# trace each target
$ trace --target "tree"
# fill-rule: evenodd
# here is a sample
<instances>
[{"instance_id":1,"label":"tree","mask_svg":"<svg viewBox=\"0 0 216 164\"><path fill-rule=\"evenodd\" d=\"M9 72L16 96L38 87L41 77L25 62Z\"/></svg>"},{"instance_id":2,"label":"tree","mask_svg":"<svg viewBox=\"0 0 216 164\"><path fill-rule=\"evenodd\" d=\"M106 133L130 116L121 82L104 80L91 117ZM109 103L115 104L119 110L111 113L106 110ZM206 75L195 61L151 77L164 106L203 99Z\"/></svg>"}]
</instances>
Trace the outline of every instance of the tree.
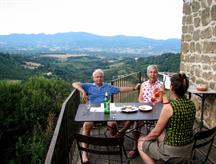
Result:
<instances>
[{"instance_id":1,"label":"tree","mask_svg":"<svg viewBox=\"0 0 216 164\"><path fill-rule=\"evenodd\" d=\"M64 100L70 93L70 84L62 80L54 79L47 79L43 77L33 77L24 82L12 82L0 81L0 102L1 106L0 111L1 115L0 120L1 131L0 136L1 151L0 158L0 163L23 163L21 164L30 163L43 163L53 131L55 123Z\"/></svg>"}]
</instances>

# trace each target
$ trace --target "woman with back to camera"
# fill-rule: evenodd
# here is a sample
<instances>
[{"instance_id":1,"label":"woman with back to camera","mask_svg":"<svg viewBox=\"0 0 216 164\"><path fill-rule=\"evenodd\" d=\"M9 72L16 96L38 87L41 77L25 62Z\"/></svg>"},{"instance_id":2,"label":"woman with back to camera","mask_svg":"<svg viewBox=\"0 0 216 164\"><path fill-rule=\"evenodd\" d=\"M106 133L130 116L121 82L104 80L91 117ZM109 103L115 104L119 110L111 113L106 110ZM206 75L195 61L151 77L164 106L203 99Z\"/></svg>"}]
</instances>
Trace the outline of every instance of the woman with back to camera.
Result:
<instances>
[{"instance_id":1,"label":"woman with back to camera","mask_svg":"<svg viewBox=\"0 0 216 164\"><path fill-rule=\"evenodd\" d=\"M140 155L144 162L149 164L153 164L157 161L165 162L169 161L171 163L188 163L190 159L190 153L192 149L193 137L193 126L195 119L195 115L196 111L194 103L186 98L185 94L189 86L189 81L185 74L179 74L172 75L171 82L170 91L173 97L173 101L169 102L166 96L164 91L164 87L160 90L163 94L163 107L158 121L156 125L147 136L143 136L139 138L138 145L138 150ZM162 136L163 132L165 133L165 137L159 137ZM164 132L165 128L167 130Z\"/></svg>"}]
</instances>

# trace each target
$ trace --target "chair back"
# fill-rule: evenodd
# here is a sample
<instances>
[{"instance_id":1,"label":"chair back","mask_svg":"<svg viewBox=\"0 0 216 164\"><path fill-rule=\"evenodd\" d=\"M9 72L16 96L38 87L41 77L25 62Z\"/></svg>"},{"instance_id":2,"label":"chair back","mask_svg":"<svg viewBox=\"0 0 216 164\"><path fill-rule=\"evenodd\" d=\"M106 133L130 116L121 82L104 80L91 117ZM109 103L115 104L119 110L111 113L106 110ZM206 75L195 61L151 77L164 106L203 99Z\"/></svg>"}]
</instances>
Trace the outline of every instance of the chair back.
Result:
<instances>
[{"instance_id":1,"label":"chair back","mask_svg":"<svg viewBox=\"0 0 216 164\"><path fill-rule=\"evenodd\" d=\"M82 159L81 152L84 151L91 153L103 155L120 155L121 161L122 164L122 153L123 151L126 158L126 152L123 143L124 143L124 139L123 137L119 138L102 137L94 136L88 136L80 134L75 134L75 136L77 143L78 148L81 160L82 163ZM88 144L88 147L83 146L83 143Z\"/></svg>"},{"instance_id":2,"label":"chair back","mask_svg":"<svg viewBox=\"0 0 216 164\"><path fill-rule=\"evenodd\" d=\"M206 155L205 156L205 161L204 159L203 164L207 160L212 147L213 141L214 143L214 138L216 134L216 127L213 128L208 130L202 131L200 131L196 133L195 132L194 139L193 149L192 160L195 153L195 149L197 149L205 146L208 145L208 150Z\"/></svg>"}]
</instances>

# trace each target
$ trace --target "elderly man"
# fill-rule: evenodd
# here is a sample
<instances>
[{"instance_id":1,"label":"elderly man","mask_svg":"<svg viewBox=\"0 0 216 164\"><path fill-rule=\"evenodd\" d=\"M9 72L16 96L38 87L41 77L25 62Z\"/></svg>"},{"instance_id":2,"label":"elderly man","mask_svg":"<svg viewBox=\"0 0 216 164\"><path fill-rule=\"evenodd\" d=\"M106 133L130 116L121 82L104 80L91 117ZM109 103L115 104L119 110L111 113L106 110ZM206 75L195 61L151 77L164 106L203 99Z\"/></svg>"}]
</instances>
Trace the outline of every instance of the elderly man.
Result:
<instances>
[{"instance_id":1,"label":"elderly man","mask_svg":"<svg viewBox=\"0 0 216 164\"><path fill-rule=\"evenodd\" d=\"M93 104L98 104L102 103L105 97L105 92L106 92L111 96L120 92L127 92L136 90L139 88L140 84L138 84L134 87L122 87L112 86L111 84L107 83L104 82L104 73L101 69L97 69L93 72L92 76L93 80L94 83L84 83L76 82L72 84L73 87L77 89L82 93L82 97L85 102L89 101ZM94 125L94 122L84 122L83 127L83 131L81 132L85 135L90 135L90 132ZM110 129L110 133L113 137L116 133L117 131L117 123L114 121L109 121L111 122L107 122L108 127L112 127ZM84 163L88 163L88 158L87 153L83 153L82 157Z\"/></svg>"}]
</instances>

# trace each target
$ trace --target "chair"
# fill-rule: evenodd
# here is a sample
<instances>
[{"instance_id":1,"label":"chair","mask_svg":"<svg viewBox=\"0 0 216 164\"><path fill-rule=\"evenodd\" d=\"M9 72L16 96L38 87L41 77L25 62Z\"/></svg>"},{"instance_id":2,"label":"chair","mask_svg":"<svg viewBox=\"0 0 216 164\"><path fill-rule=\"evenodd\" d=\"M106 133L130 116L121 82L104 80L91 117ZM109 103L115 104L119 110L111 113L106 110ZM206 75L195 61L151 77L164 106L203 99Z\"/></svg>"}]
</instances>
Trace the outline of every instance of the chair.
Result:
<instances>
[{"instance_id":1,"label":"chair","mask_svg":"<svg viewBox=\"0 0 216 164\"><path fill-rule=\"evenodd\" d=\"M201 163L205 163L207 160L212 147L213 141L214 143L214 138L216 134L216 127L213 128L208 130L202 131L198 131L200 132L195 133L194 138L194 142L192 150L191 163L192 161L195 156L196 149L203 147L208 145L208 148L206 156L203 152L199 151L202 155L205 155L205 160Z\"/></svg>"},{"instance_id":2,"label":"chair","mask_svg":"<svg viewBox=\"0 0 216 164\"><path fill-rule=\"evenodd\" d=\"M154 128L157 122L158 121L144 121L144 125L145 133L147 134L152 130L150 129Z\"/></svg>"},{"instance_id":3,"label":"chair","mask_svg":"<svg viewBox=\"0 0 216 164\"><path fill-rule=\"evenodd\" d=\"M98 137L92 136L88 136L80 134L75 134L75 139L76 139L80 157L82 163L83 163L82 158L82 151L84 151L95 154L104 155L120 155L121 163L123 163L122 154L123 151L126 159L127 159L126 151L123 144L124 140L124 138L123 137L119 138ZM83 144L81 143L85 143L88 144L88 148L83 147Z\"/></svg>"}]
</instances>

